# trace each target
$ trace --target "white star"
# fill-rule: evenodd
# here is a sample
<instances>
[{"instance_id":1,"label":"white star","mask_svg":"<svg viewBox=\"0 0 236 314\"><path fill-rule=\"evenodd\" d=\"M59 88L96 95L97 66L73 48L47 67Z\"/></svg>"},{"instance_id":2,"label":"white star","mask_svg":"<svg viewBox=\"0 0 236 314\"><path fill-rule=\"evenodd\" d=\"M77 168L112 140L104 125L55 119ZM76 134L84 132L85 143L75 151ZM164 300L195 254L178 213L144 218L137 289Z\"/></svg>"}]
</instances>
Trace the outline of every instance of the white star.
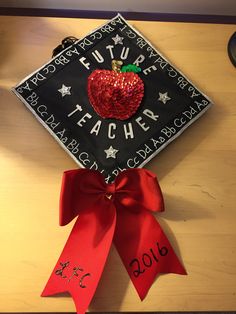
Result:
<instances>
[{"instance_id":1,"label":"white star","mask_svg":"<svg viewBox=\"0 0 236 314\"><path fill-rule=\"evenodd\" d=\"M66 96L67 95L71 95L70 89L72 88L69 86L65 86L63 83L61 89L59 89L57 90L61 93L62 97Z\"/></svg>"},{"instance_id":2,"label":"white star","mask_svg":"<svg viewBox=\"0 0 236 314\"><path fill-rule=\"evenodd\" d=\"M112 41L113 40L115 45L119 44L123 45L123 40L124 38L119 36L117 33L115 37L112 37Z\"/></svg>"},{"instance_id":3,"label":"white star","mask_svg":"<svg viewBox=\"0 0 236 314\"><path fill-rule=\"evenodd\" d=\"M163 93L160 93L159 91L159 96L158 100L162 102L163 104L167 104L165 103L170 100L172 99L169 97L168 98L167 92Z\"/></svg>"},{"instance_id":4,"label":"white star","mask_svg":"<svg viewBox=\"0 0 236 314\"><path fill-rule=\"evenodd\" d=\"M116 158L116 153L117 153L120 151L116 149L111 146L107 149L103 151L106 153L106 159L111 158L117 159Z\"/></svg>"}]
</instances>

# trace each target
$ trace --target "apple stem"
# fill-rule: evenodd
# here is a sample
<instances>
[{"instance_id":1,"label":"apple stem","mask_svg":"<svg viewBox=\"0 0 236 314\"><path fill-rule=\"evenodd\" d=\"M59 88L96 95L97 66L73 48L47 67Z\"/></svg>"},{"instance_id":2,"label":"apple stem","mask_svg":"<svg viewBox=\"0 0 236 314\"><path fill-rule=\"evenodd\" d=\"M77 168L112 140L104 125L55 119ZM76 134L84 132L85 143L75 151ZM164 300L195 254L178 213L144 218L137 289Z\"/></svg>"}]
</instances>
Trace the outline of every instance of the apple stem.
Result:
<instances>
[{"instance_id":1,"label":"apple stem","mask_svg":"<svg viewBox=\"0 0 236 314\"><path fill-rule=\"evenodd\" d=\"M121 72L121 67L123 64L123 62L119 60L112 60L112 70L116 72Z\"/></svg>"}]
</instances>

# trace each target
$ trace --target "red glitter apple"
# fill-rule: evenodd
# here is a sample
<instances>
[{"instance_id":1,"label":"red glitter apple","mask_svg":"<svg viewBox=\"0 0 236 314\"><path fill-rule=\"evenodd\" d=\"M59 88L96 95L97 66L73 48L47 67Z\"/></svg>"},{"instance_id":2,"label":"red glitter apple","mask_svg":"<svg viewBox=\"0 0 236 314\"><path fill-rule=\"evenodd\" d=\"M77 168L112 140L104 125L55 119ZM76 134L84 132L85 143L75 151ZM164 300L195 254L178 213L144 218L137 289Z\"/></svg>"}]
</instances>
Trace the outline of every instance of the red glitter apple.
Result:
<instances>
[{"instance_id":1,"label":"red glitter apple","mask_svg":"<svg viewBox=\"0 0 236 314\"><path fill-rule=\"evenodd\" d=\"M121 120L125 120L131 117L138 110L144 94L144 85L142 79L136 74L142 70L134 65L129 65L121 67L122 61L112 60L112 70L98 69L92 72L88 78L88 96L90 102L97 114L103 118L111 118Z\"/></svg>"}]
</instances>

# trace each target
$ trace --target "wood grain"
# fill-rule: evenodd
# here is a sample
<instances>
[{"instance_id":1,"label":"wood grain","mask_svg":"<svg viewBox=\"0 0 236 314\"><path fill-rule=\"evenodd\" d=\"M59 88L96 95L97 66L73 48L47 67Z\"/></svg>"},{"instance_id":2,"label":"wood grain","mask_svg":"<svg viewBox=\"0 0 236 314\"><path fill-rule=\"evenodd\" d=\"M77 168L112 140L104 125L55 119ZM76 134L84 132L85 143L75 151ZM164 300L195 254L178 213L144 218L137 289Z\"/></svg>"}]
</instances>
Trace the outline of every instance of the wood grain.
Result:
<instances>
[{"instance_id":1,"label":"wood grain","mask_svg":"<svg viewBox=\"0 0 236 314\"><path fill-rule=\"evenodd\" d=\"M163 275L158 278L144 301L140 302L115 250L112 249L102 278L90 308L91 311L231 311L236 309L236 207L236 71L229 61L226 48L228 40L235 29L235 25L222 25L131 21L133 25L144 35L176 66L185 74L205 93L210 96L215 104L206 114L150 162L147 167L158 175L165 196L166 211L157 217L185 265L189 276ZM18 99L11 93L10 88L34 70L50 59L52 49L58 44L63 37L70 35L81 37L105 21L98 20L52 18L8 17L0 16L1 49L0 54L0 238L0 312L74 312L73 300L68 297L40 298L39 296L70 231L71 225L62 228L58 227L58 200L62 171L77 167L74 163Z\"/></svg>"}]
</instances>

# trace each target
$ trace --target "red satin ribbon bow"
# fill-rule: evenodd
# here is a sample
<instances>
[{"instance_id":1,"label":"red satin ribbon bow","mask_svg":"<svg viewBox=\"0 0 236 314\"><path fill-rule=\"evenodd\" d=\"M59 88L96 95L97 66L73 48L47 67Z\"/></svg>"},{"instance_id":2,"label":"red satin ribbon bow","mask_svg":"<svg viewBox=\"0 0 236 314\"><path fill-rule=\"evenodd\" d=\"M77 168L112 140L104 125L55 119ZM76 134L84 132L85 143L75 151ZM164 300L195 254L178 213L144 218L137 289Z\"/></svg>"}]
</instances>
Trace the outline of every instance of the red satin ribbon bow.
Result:
<instances>
[{"instance_id":1,"label":"red satin ribbon bow","mask_svg":"<svg viewBox=\"0 0 236 314\"><path fill-rule=\"evenodd\" d=\"M117 177L114 183L106 184L103 175L97 171L84 169L66 171L63 177L60 204L60 225L65 225L79 215L58 261L41 296L48 296L63 292L69 292L73 298L76 306L77 313L83 314L88 307L94 294L104 267L112 241L113 241L127 271L142 301L143 300L156 277L160 273L168 273L187 274L172 248L167 238L151 212L164 211L164 205L161 191L155 175L144 169L131 169L121 172Z\"/></svg>"}]
</instances>

